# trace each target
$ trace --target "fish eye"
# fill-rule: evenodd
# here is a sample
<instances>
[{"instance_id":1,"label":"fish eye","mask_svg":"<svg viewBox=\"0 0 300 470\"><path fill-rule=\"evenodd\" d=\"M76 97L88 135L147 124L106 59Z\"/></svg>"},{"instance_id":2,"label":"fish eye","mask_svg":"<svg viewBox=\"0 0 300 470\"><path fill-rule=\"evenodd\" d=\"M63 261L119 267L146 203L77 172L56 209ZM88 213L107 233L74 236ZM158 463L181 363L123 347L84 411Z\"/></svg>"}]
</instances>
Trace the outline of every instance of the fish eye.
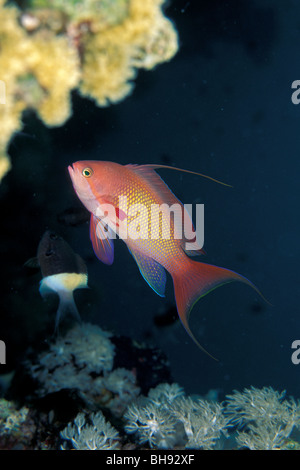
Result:
<instances>
[{"instance_id":1,"label":"fish eye","mask_svg":"<svg viewBox=\"0 0 300 470\"><path fill-rule=\"evenodd\" d=\"M82 171L82 175L86 178L88 178L92 176L93 172L93 170L92 169L87 167L88 168L83 169Z\"/></svg>"}]
</instances>

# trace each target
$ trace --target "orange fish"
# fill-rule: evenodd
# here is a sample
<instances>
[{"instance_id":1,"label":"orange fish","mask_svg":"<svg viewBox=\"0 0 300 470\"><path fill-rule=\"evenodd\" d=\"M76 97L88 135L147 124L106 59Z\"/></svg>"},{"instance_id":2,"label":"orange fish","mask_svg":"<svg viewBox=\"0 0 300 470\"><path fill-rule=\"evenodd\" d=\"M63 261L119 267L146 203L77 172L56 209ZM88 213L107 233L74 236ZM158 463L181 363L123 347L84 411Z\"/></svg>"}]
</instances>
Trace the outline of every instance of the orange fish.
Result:
<instances>
[{"instance_id":1,"label":"orange fish","mask_svg":"<svg viewBox=\"0 0 300 470\"><path fill-rule=\"evenodd\" d=\"M249 285L259 292L249 280L233 271L196 261L188 256L203 253L202 247L198 244L195 229L187 211L156 172L157 168L177 169L160 165L121 165L116 163L103 161L79 161L68 167L74 188L80 200L91 213L90 236L96 256L105 264L112 264L114 256L113 240L117 234L124 240L135 260L143 277L158 295L164 297L167 270L172 276L178 313L183 325L190 336L203 351L204 349L197 341L190 329L188 319L193 306L200 298L220 285L233 281L240 281ZM170 207L180 209L176 216L170 217ZM189 236L187 237L182 227L186 222L189 226ZM200 175L212 179L204 175L186 170L178 170Z\"/></svg>"}]
</instances>

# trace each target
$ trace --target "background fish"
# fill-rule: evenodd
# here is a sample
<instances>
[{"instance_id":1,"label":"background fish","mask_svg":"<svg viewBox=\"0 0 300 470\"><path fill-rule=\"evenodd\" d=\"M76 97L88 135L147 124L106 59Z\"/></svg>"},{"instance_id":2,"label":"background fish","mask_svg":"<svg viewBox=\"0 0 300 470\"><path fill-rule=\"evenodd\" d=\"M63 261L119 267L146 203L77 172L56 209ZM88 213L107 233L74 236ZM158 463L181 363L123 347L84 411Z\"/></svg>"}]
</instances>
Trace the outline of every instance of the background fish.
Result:
<instances>
[{"instance_id":1,"label":"background fish","mask_svg":"<svg viewBox=\"0 0 300 470\"><path fill-rule=\"evenodd\" d=\"M87 222L90 218L90 215L88 211L83 207L71 207L61 212L57 215L57 221L62 224L68 226L76 227L77 226Z\"/></svg>"},{"instance_id":2,"label":"background fish","mask_svg":"<svg viewBox=\"0 0 300 470\"><path fill-rule=\"evenodd\" d=\"M74 300L73 293L75 289L88 287L87 285L88 279L87 268L81 257L73 251L69 244L62 238L52 231L47 230L44 234L38 246L37 258L42 274L43 278L40 284L40 292L42 296L55 292L59 297L59 304L56 316L55 327L56 331L60 321L65 314L69 312L79 321L81 321L79 313Z\"/></svg>"},{"instance_id":3,"label":"background fish","mask_svg":"<svg viewBox=\"0 0 300 470\"><path fill-rule=\"evenodd\" d=\"M158 231L153 238L150 226L151 220L149 215L153 204L172 206L177 203L184 209L182 205L155 171L156 168L163 168L163 165L121 165L113 162L97 161L78 161L68 168L76 192L79 198L91 213L90 235L95 253L100 260L107 264L112 264L114 255L113 246L113 239L103 237L105 228L98 214L104 211L100 207L108 204L116 209L112 219L105 217L110 230L116 232L121 223L131 224L130 208L140 204L147 209L139 218L140 228L147 233L151 233L151 237L134 239L129 236L124 240L135 260L143 277L158 295L164 296L166 280L166 270L170 273L173 279L176 303L179 316L187 332L200 348L203 349L198 342L191 331L188 322L189 314L197 300L220 285L236 280L241 281L257 289L248 279L230 270L192 260L187 254L193 254L185 250L186 242L185 238L178 238L178 225L171 222L171 234L170 238L164 238ZM120 203L120 197L126 197L126 207ZM198 254L203 251L199 249Z\"/></svg>"}]
</instances>

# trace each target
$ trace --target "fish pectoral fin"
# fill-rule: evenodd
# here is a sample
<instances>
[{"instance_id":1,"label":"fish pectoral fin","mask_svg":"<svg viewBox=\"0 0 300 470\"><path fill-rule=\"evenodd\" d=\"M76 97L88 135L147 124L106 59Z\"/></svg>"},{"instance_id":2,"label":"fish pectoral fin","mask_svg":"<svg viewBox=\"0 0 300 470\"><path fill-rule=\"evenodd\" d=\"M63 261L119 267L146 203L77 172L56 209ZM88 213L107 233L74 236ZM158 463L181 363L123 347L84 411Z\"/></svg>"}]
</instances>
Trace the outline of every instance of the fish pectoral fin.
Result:
<instances>
[{"instance_id":1,"label":"fish pectoral fin","mask_svg":"<svg viewBox=\"0 0 300 470\"><path fill-rule=\"evenodd\" d=\"M32 257L25 262L23 266L27 268L36 269L40 268L39 262L37 257Z\"/></svg>"},{"instance_id":2,"label":"fish pectoral fin","mask_svg":"<svg viewBox=\"0 0 300 470\"><path fill-rule=\"evenodd\" d=\"M90 224L90 237L94 251L99 260L108 265L112 265L114 258L114 249L113 238L115 238L115 235L111 229L103 222L92 214Z\"/></svg>"},{"instance_id":3,"label":"fish pectoral fin","mask_svg":"<svg viewBox=\"0 0 300 470\"><path fill-rule=\"evenodd\" d=\"M159 296L164 297L165 292L166 278L166 273L164 267L157 262L153 259L149 257L144 255L140 251L134 250L128 248L130 252L135 260L144 279L149 285Z\"/></svg>"}]
</instances>

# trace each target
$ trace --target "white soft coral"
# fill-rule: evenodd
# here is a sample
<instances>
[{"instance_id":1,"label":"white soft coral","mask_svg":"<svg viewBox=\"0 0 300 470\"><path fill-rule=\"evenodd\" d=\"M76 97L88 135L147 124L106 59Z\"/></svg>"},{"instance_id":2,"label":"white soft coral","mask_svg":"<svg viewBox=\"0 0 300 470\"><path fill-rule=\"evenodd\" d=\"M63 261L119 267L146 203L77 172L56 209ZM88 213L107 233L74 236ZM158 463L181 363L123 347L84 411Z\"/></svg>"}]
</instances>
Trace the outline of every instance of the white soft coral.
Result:
<instances>
[{"instance_id":1,"label":"white soft coral","mask_svg":"<svg viewBox=\"0 0 300 470\"><path fill-rule=\"evenodd\" d=\"M157 407L150 402L147 406L141 407L135 404L130 406L124 416L127 421L124 429L129 433L138 433L140 443L149 443L150 447L167 448L173 444L175 435L175 421L170 417L166 411Z\"/></svg>"},{"instance_id":2,"label":"white soft coral","mask_svg":"<svg viewBox=\"0 0 300 470\"><path fill-rule=\"evenodd\" d=\"M67 427L61 432L61 437L66 440L69 440L74 448L78 450L107 450L120 449L120 437L117 431L105 419L101 411L93 414L90 417L91 424L87 423L86 417L83 413L79 413L76 417L73 424L69 423Z\"/></svg>"},{"instance_id":3,"label":"white soft coral","mask_svg":"<svg viewBox=\"0 0 300 470\"><path fill-rule=\"evenodd\" d=\"M223 407L219 404L200 399L195 400L185 397L183 389L176 384L161 384L150 391L147 398L140 399L135 403L129 406L127 411L123 417L128 421L124 429L129 433L136 433L140 443L148 442L151 447L168 448L178 445L187 448L197 448L210 449L214 447L221 434L226 435L226 429L230 420L223 415Z\"/></svg>"}]
</instances>

